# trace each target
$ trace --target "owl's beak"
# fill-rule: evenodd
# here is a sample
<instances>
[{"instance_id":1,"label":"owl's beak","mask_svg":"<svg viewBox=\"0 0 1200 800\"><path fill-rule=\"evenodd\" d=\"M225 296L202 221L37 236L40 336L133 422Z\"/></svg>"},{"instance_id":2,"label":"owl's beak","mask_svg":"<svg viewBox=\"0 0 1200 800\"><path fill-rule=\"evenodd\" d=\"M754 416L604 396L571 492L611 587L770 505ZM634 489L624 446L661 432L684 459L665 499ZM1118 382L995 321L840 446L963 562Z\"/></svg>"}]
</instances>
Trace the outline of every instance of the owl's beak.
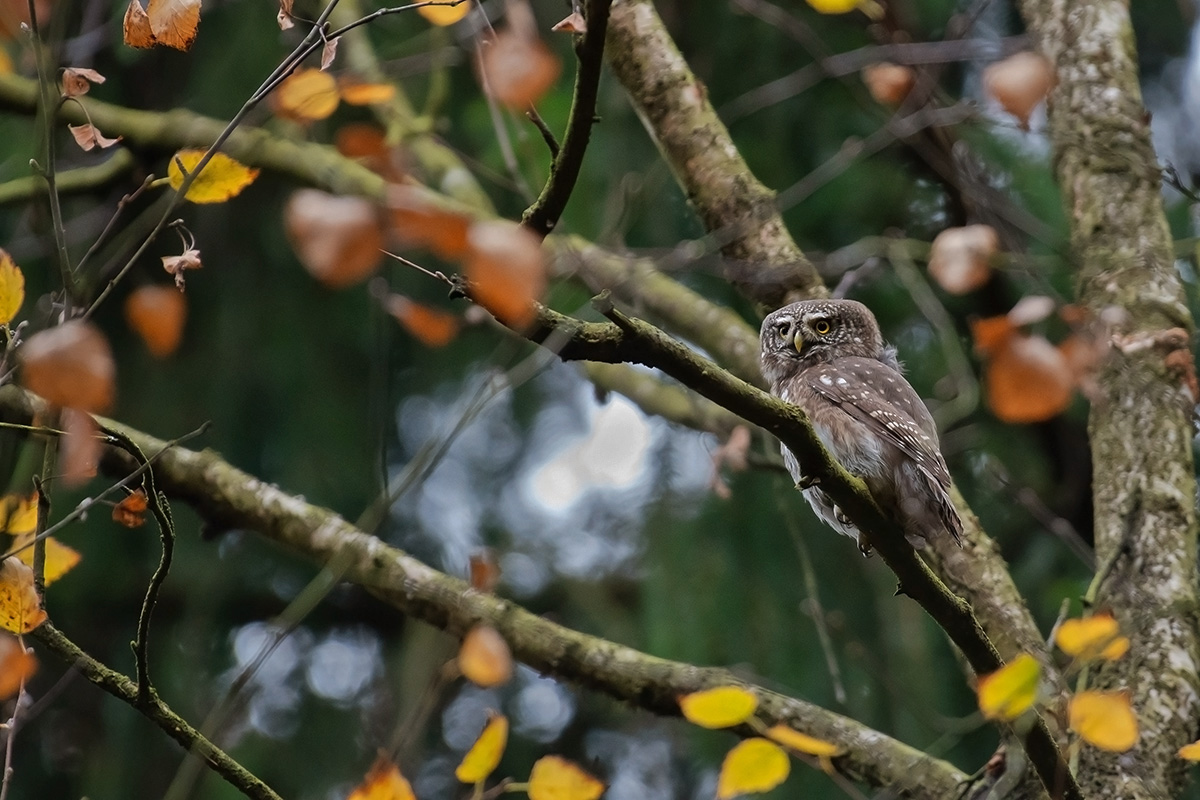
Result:
<instances>
[{"instance_id":1,"label":"owl's beak","mask_svg":"<svg viewBox=\"0 0 1200 800\"><path fill-rule=\"evenodd\" d=\"M797 353L802 353L805 344L805 341L800 330L797 330L793 338L793 343Z\"/></svg>"}]
</instances>

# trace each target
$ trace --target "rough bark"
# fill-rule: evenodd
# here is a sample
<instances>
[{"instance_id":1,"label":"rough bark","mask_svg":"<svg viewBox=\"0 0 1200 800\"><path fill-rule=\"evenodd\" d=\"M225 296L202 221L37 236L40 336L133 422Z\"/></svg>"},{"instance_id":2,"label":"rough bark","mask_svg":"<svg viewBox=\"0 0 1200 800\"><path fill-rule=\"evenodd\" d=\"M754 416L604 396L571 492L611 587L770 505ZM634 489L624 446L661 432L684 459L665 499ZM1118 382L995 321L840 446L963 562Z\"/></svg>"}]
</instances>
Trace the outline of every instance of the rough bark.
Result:
<instances>
[{"instance_id":1,"label":"rough bark","mask_svg":"<svg viewBox=\"0 0 1200 800\"><path fill-rule=\"evenodd\" d=\"M727 276L749 297L771 310L794 300L828 295L819 275L789 235L774 203L775 194L753 175L709 101L706 88L690 70L650 0L629 0L613 7L606 56L688 198L726 258Z\"/></svg>"},{"instance_id":2,"label":"rough bark","mask_svg":"<svg viewBox=\"0 0 1200 800\"><path fill-rule=\"evenodd\" d=\"M1136 750L1120 758L1084 747L1079 778L1091 797L1156 798L1177 795L1183 787L1187 765L1174 754L1180 746L1194 739L1200 706L1196 612L1196 532L1192 410L1197 398L1189 339L1193 325L1176 272L1161 194L1159 167L1150 141L1149 119L1141 101L1128 5L1120 0L1079 3L1072 0L1025 0L1021 8L1045 55L1054 66L1058 82L1049 99L1049 123L1057 175L1068 213L1080 298L1090 310L1111 322L1111 356L1099 374L1088 425L1092 452L1097 563L1114 562L1098 593L1098 605L1112 609L1133 642L1129 656L1107 666L1091 680L1094 687L1130 690L1142 731Z\"/></svg>"},{"instance_id":3,"label":"rough bark","mask_svg":"<svg viewBox=\"0 0 1200 800\"><path fill-rule=\"evenodd\" d=\"M213 451L198 452L179 447L107 420L104 424L123 432L153 461L157 485L171 496L185 500L216 529L250 529L317 563L341 570L342 576L409 615L459 636L477 624L486 623L503 635L518 659L540 671L570 680L661 715L679 715L678 696L702 688L742 682L726 670L673 662L560 626L501 598L472 589L465 581L439 572L351 525L333 512L308 503L231 466ZM953 796L967 776L950 765L852 720L809 703L749 685L761 701L758 717L769 726L780 722L844 748L846 754L833 759L838 771L846 777L889 789L897 797L934 800ZM28 421L42 401L11 386L0 389L0 417ZM115 449L106 455L104 469L123 475L136 465Z\"/></svg>"}]
</instances>

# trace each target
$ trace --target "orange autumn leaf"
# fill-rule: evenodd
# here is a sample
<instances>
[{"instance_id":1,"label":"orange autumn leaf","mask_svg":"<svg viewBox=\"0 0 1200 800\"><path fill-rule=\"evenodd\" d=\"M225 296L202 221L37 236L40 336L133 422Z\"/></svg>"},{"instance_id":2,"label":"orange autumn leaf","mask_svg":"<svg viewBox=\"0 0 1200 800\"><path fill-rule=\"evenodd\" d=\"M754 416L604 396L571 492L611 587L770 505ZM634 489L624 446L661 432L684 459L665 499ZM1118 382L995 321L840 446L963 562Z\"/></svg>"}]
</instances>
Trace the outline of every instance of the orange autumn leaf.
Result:
<instances>
[{"instance_id":1,"label":"orange autumn leaf","mask_svg":"<svg viewBox=\"0 0 1200 800\"><path fill-rule=\"evenodd\" d=\"M463 676L477 685L487 688L503 684L511 679L513 671L513 660L510 648L504 638L492 627L485 625L477 625L470 630L464 638L457 657L458 667Z\"/></svg>"},{"instance_id":2,"label":"orange autumn leaf","mask_svg":"<svg viewBox=\"0 0 1200 800\"><path fill-rule=\"evenodd\" d=\"M339 81L339 93L342 101L348 104L360 106L390 102L395 97L396 89L394 85L379 83L367 83L350 80Z\"/></svg>"},{"instance_id":3,"label":"orange autumn leaf","mask_svg":"<svg viewBox=\"0 0 1200 800\"><path fill-rule=\"evenodd\" d=\"M382 754L372 767L361 784L349 795L348 800L416 800L409 781L403 776L398 767Z\"/></svg>"},{"instance_id":4,"label":"orange autumn leaf","mask_svg":"<svg viewBox=\"0 0 1200 800\"><path fill-rule=\"evenodd\" d=\"M148 498L144 489L139 487L114 506L112 514L112 519L119 524L129 528L140 527L145 521L145 516L148 506Z\"/></svg>"},{"instance_id":5,"label":"orange autumn leaf","mask_svg":"<svg viewBox=\"0 0 1200 800\"><path fill-rule=\"evenodd\" d=\"M456 769L455 776L461 783L474 784L484 781L497 768L506 746L509 726L507 718L503 715L491 712L488 720L479 736Z\"/></svg>"},{"instance_id":6,"label":"orange autumn leaf","mask_svg":"<svg viewBox=\"0 0 1200 800\"><path fill-rule=\"evenodd\" d=\"M717 800L727 800L738 795L768 792L784 781L790 772L790 762L785 752L777 744L762 738L751 738L741 742L729 752L723 762L718 779Z\"/></svg>"},{"instance_id":7,"label":"orange autumn leaf","mask_svg":"<svg viewBox=\"0 0 1200 800\"><path fill-rule=\"evenodd\" d=\"M605 784L569 760L552 755L541 758L534 764L528 782L527 794L530 800L598 800L605 790Z\"/></svg>"},{"instance_id":8,"label":"orange autumn leaf","mask_svg":"<svg viewBox=\"0 0 1200 800\"><path fill-rule=\"evenodd\" d=\"M158 358L168 356L177 349L181 340L187 311L186 300L181 292L166 286L148 285L137 289L129 295L125 302L124 311L127 324L141 337L149 351Z\"/></svg>"},{"instance_id":9,"label":"orange autumn leaf","mask_svg":"<svg viewBox=\"0 0 1200 800\"><path fill-rule=\"evenodd\" d=\"M90 415L72 408L62 410L61 425L65 432L59 453L58 469L63 483L68 487L80 486L97 475L101 451L101 441L96 424Z\"/></svg>"},{"instance_id":10,"label":"orange autumn leaf","mask_svg":"<svg viewBox=\"0 0 1200 800\"><path fill-rule=\"evenodd\" d=\"M1068 714L1070 728L1078 733L1083 740L1100 749L1112 752L1124 752L1132 748L1138 741L1138 722L1131 706L1129 693L1125 691L1084 691L1073 696L1069 701Z\"/></svg>"},{"instance_id":11,"label":"orange autumn leaf","mask_svg":"<svg viewBox=\"0 0 1200 800\"><path fill-rule=\"evenodd\" d=\"M842 754L844 749L836 744L801 733L786 725L777 724L766 731L766 736L776 742L794 751L809 755L828 758Z\"/></svg>"},{"instance_id":12,"label":"orange autumn leaf","mask_svg":"<svg viewBox=\"0 0 1200 800\"><path fill-rule=\"evenodd\" d=\"M740 686L721 686L684 695L679 697L679 703L683 716L689 721L704 728L717 729L738 725L748 720L757 709L758 699L755 694Z\"/></svg>"},{"instance_id":13,"label":"orange autumn leaf","mask_svg":"<svg viewBox=\"0 0 1200 800\"><path fill-rule=\"evenodd\" d=\"M388 151L384 130L376 125L368 123L351 123L340 127L335 135L335 146L339 153L347 158L371 161L386 159Z\"/></svg>"},{"instance_id":14,"label":"orange autumn leaf","mask_svg":"<svg viewBox=\"0 0 1200 800\"><path fill-rule=\"evenodd\" d=\"M533 321L536 314L535 301L539 300L545 288L546 278L540 239L524 227L508 221L490 220L473 223L468 233L468 252L464 265L465 278L471 283L471 297L504 323L516 328L523 328Z\"/></svg>"},{"instance_id":15,"label":"orange autumn leaf","mask_svg":"<svg viewBox=\"0 0 1200 800\"><path fill-rule=\"evenodd\" d=\"M25 648L16 637L9 635L0 635L0 700L7 699L18 692L22 684L36 672L37 661L32 651Z\"/></svg>"},{"instance_id":16,"label":"orange autumn leaf","mask_svg":"<svg viewBox=\"0 0 1200 800\"><path fill-rule=\"evenodd\" d=\"M121 135L114 138L105 137L93 124L88 123L80 125L68 125L69 131L81 149L85 151L89 151L97 147L103 149L113 146L121 140Z\"/></svg>"},{"instance_id":17,"label":"orange autumn leaf","mask_svg":"<svg viewBox=\"0 0 1200 800\"><path fill-rule=\"evenodd\" d=\"M93 324L80 320L71 320L56 327L41 331L30 337L20 350L22 366L22 384L56 406L77 408L85 411L100 413L111 407L115 390L115 367L110 347L104 335Z\"/></svg>"},{"instance_id":18,"label":"orange autumn leaf","mask_svg":"<svg viewBox=\"0 0 1200 800\"><path fill-rule=\"evenodd\" d=\"M884 62L867 66L862 71L862 78L873 98L882 105L896 108L905 100L915 84L916 74L912 67Z\"/></svg>"},{"instance_id":19,"label":"orange autumn leaf","mask_svg":"<svg viewBox=\"0 0 1200 800\"><path fill-rule=\"evenodd\" d=\"M224 202L237 195L258 176L260 170L246 166L222 153L215 153L186 191L185 198L194 203L215 203ZM178 151L171 159L168 166L168 177L170 186L177 190L181 188L185 177L184 170L191 175L207 151L196 149Z\"/></svg>"},{"instance_id":20,"label":"orange autumn leaf","mask_svg":"<svg viewBox=\"0 0 1200 800\"><path fill-rule=\"evenodd\" d=\"M339 103L340 98L336 79L325 71L313 68L300 68L290 75L280 84L272 96L272 108L277 115L295 121L305 123L327 118L335 111Z\"/></svg>"},{"instance_id":21,"label":"orange autumn leaf","mask_svg":"<svg viewBox=\"0 0 1200 800\"><path fill-rule=\"evenodd\" d=\"M184 51L189 50L195 39L199 23L201 0L149 0L147 11L152 32L156 43Z\"/></svg>"},{"instance_id":22,"label":"orange autumn leaf","mask_svg":"<svg viewBox=\"0 0 1200 800\"><path fill-rule=\"evenodd\" d=\"M1097 659L1116 660L1122 657L1129 649L1129 639L1119 635L1119 627L1117 622L1110 614L1097 614L1086 618L1065 620L1059 627L1055 637L1055 644L1065 653L1073 657L1085 660Z\"/></svg>"},{"instance_id":23,"label":"orange autumn leaf","mask_svg":"<svg viewBox=\"0 0 1200 800\"><path fill-rule=\"evenodd\" d=\"M555 83L561 71L561 61L537 36L527 36L505 28L481 46L480 66L486 91L500 103L514 110L523 111L538 101Z\"/></svg>"},{"instance_id":24,"label":"orange autumn leaf","mask_svg":"<svg viewBox=\"0 0 1200 800\"><path fill-rule=\"evenodd\" d=\"M0 628L16 634L25 634L35 629L47 620L47 614L39 605L38 598L34 585L34 575L31 568L18 559L9 557L0 564Z\"/></svg>"},{"instance_id":25,"label":"orange autumn leaf","mask_svg":"<svg viewBox=\"0 0 1200 800\"><path fill-rule=\"evenodd\" d=\"M147 12L139 0L130 0L123 21L123 39L125 44L131 47L142 49L151 48L155 43L155 39Z\"/></svg>"},{"instance_id":26,"label":"orange autumn leaf","mask_svg":"<svg viewBox=\"0 0 1200 800\"><path fill-rule=\"evenodd\" d=\"M0 497L0 531L13 536L32 533L36 530L38 514L38 493L34 491L27 495L11 494Z\"/></svg>"},{"instance_id":27,"label":"orange autumn leaf","mask_svg":"<svg viewBox=\"0 0 1200 800\"><path fill-rule=\"evenodd\" d=\"M1200 761L1200 741L1197 741L1180 748L1177 753L1179 757L1189 761Z\"/></svg>"},{"instance_id":28,"label":"orange autumn leaf","mask_svg":"<svg viewBox=\"0 0 1200 800\"><path fill-rule=\"evenodd\" d=\"M1041 665L1032 655L1022 653L999 670L981 678L977 688L979 708L987 719L1013 720L1025 713L1036 701L1041 674Z\"/></svg>"},{"instance_id":29,"label":"orange autumn leaf","mask_svg":"<svg viewBox=\"0 0 1200 800\"><path fill-rule=\"evenodd\" d=\"M422 6L417 9L418 13L432 24L439 26L449 26L465 18L470 10L472 0L457 0L452 6L447 0L439 4Z\"/></svg>"},{"instance_id":30,"label":"orange autumn leaf","mask_svg":"<svg viewBox=\"0 0 1200 800\"><path fill-rule=\"evenodd\" d=\"M947 228L936 236L931 246L928 268L930 275L947 293L961 295L979 288L987 282L991 274L990 259L999 249L999 237L991 226L977 224L964 227Z\"/></svg>"},{"instance_id":31,"label":"orange autumn leaf","mask_svg":"<svg viewBox=\"0 0 1200 800\"><path fill-rule=\"evenodd\" d=\"M471 220L462 215L439 207L434 196L427 190L409 185L394 185L389 188L387 202L393 232L403 247L426 247L445 260L455 260L463 257L467 250L468 233L471 227Z\"/></svg>"},{"instance_id":32,"label":"orange autumn leaf","mask_svg":"<svg viewBox=\"0 0 1200 800\"><path fill-rule=\"evenodd\" d=\"M489 547L481 551L470 555L469 560L469 584L473 589L483 592L492 592L499 582L501 575L501 570L494 553Z\"/></svg>"},{"instance_id":33,"label":"orange autumn leaf","mask_svg":"<svg viewBox=\"0 0 1200 800\"><path fill-rule=\"evenodd\" d=\"M46 586L51 585L76 566L83 558L77 550L64 544L52 536L44 538L45 548L44 580ZM16 556L23 564L33 568L34 546L33 548L34 533L17 537L13 545L12 550L17 550Z\"/></svg>"},{"instance_id":34,"label":"orange autumn leaf","mask_svg":"<svg viewBox=\"0 0 1200 800\"><path fill-rule=\"evenodd\" d=\"M972 320L970 324L975 351L980 355L986 357L992 354L1005 344L1010 337L1016 334L1016 328L1006 314L993 317Z\"/></svg>"},{"instance_id":35,"label":"orange autumn leaf","mask_svg":"<svg viewBox=\"0 0 1200 800\"><path fill-rule=\"evenodd\" d=\"M0 249L0 325L7 325L15 318L25 299L25 279L22 271L15 263L7 251Z\"/></svg>"},{"instance_id":36,"label":"orange autumn leaf","mask_svg":"<svg viewBox=\"0 0 1200 800\"><path fill-rule=\"evenodd\" d=\"M289 240L301 263L312 276L330 288L343 288L360 282L374 272L382 256L383 233L376 205L363 198L333 195L314 189L300 189L293 193L285 206L284 219Z\"/></svg>"},{"instance_id":37,"label":"orange autumn leaf","mask_svg":"<svg viewBox=\"0 0 1200 800\"><path fill-rule=\"evenodd\" d=\"M985 383L988 406L999 419L1013 423L1028 423L1046 420L1065 410L1070 402L1074 385L1071 369L1063 353L1040 335L1017 334L1007 338L991 355L985 367Z\"/></svg>"},{"instance_id":38,"label":"orange autumn leaf","mask_svg":"<svg viewBox=\"0 0 1200 800\"><path fill-rule=\"evenodd\" d=\"M397 294L391 294L385 300L385 306L388 312L414 336L427 346L436 348L444 346L454 339L459 329L459 322L456 316L424 305Z\"/></svg>"}]
</instances>

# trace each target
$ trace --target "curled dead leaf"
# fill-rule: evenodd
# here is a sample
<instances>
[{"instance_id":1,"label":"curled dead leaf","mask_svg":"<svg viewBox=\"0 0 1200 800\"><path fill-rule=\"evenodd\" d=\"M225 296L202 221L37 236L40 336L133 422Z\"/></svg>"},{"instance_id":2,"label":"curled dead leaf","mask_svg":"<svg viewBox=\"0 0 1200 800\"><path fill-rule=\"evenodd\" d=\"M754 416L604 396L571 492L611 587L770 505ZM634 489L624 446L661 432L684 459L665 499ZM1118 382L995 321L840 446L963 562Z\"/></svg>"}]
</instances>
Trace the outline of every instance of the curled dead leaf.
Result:
<instances>
[{"instance_id":1,"label":"curled dead leaf","mask_svg":"<svg viewBox=\"0 0 1200 800\"><path fill-rule=\"evenodd\" d=\"M61 92L63 97L77 97L87 94L92 84L103 84L106 78L96 70L87 68L68 67L63 69L61 80Z\"/></svg>"},{"instance_id":2,"label":"curled dead leaf","mask_svg":"<svg viewBox=\"0 0 1200 800\"><path fill-rule=\"evenodd\" d=\"M104 149L112 146L122 140L121 135L114 138L105 137L91 122L80 125L68 125L68 129L79 146L85 151L89 151L97 147Z\"/></svg>"},{"instance_id":3,"label":"curled dead leaf","mask_svg":"<svg viewBox=\"0 0 1200 800\"><path fill-rule=\"evenodd\" d=\"M185 288L185 279L184 274L186 270L203 268L199 249L192 248L186 250L180 255L162 257L163 269L174 278L176 286L182 292Z\"/></svg>"},{"instance_id":4,"label":"curled dead leaf","mask_svg":"<svg viewBox=\"0 0 1200 800\"><path fill-rule=\"evenodd\" d=\"M383 235L378 210L374 204L364 198L332 195L315 189L300 189L292 194L284 209L284 221L289 241L305 269L315 278L330 288L342 288L361 282L376 269L382 257Z\"/></svg>"},{"instance_id":5,"label":"curled dead leaf","mask_svg":"<svg viewBox=\"0 0 1200 800\"><path fill-rule=\"evenodd\" d=\"M114 506L111 519L124 527L133 528L139 527L145 523L145 516L148 506L148 500L145 490L139 487Z\"/></svg>"}]
</instances>

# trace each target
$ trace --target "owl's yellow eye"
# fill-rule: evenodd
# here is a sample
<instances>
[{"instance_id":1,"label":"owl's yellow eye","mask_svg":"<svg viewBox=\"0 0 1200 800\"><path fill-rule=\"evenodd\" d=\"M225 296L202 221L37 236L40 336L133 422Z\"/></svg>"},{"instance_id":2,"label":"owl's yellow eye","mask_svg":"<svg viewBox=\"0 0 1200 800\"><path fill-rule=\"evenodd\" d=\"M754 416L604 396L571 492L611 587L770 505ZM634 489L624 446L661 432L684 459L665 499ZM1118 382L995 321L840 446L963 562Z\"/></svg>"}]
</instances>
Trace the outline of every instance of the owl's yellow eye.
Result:
<instances>
[{"instance_id":1,"label":"owl's yellow eye","mask_svg":"<svg viewBox=\"0 0 1200 800\"><path fill-rule=\"evenodd\" d=\"M790 323L783 322L776 325L777 334L781 340L786 340L791 327Z\"/></svg>"},{"instance_id":2,"label":"owl's yellow eye","mask_svg":"<svg viewBox=\"0 0 1200 800\"><path fill-rule=\"evenodd\" d=\"M828 334L831 330L831 324L826 320L821 319L814 322L812 326L813 329L817 334L822 335Z\"/></svg>"}]
</instances>

